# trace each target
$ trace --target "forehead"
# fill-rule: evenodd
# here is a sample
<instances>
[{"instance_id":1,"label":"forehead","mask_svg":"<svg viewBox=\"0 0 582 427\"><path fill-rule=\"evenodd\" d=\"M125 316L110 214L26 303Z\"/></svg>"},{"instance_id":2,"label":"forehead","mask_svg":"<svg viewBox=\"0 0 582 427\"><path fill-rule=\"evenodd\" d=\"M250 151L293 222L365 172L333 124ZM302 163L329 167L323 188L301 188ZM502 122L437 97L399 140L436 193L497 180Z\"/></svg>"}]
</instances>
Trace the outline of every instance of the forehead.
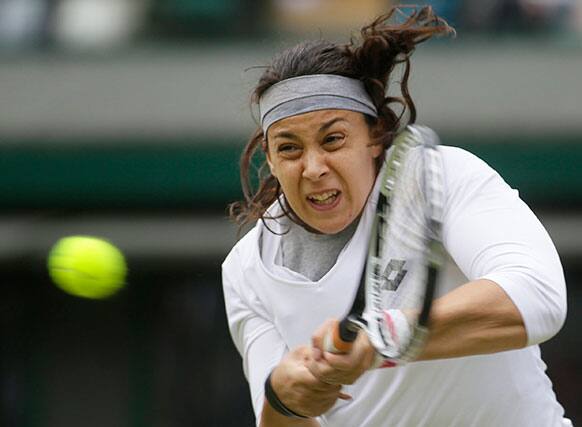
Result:
<instances>
[{"instance_id":1,"label":"forehead","mask_svg":"<svg viewBox=\"0 0 582 427\"><path fill-rule=\"evenodd\" d=\"M268 135L271 136L281 132L302 133L319 131L321 127L333 122L343 123L353 127L358 127L362 126L367 128L367 124L362 113L346 110L327 109L300 114L285 118L274 123L268 130Z\"/></svg>"}]
</instances>

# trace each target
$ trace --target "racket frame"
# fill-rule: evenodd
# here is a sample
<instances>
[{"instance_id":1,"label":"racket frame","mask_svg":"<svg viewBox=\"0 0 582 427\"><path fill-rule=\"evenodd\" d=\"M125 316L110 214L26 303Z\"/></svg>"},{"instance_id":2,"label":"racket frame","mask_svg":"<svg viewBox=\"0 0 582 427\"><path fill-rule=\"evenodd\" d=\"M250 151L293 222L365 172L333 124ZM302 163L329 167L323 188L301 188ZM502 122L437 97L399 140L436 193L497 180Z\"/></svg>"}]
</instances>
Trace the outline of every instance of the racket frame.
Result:
<instances>
[{"instance_id":1,"label":"racket frame","mask_svg":"<svg viewBox=\"0 0 582 427\"><path fill-rule=\"evenodd\" d=\"M444 257L444 251L440 242L443 192L442 162L438 150L438 137L430 128L410 124L395 138L392 151L384 162L386 166L383 175L368 247L368 257L353 304L348 313L339 323L333 337L328 341L332 351L347 352L357 337L359 330L364 329L369 335L374 346L383 359L399 363L414 360L422 349L428 335L432 302L435 296L439 273ZM390 345L388 340L382 336L385 319L379 314L387 308L382 306L382 288L383 284L381 250L382 240L389 234L391 202L391 198L400 171L407 155L415 146L424 149L421 161L429 161L430 165L423 164L423 189L427 194L426 223L429 229L425 237L425 257L427 264L425 291L417 321L411 327L411 336L407 344L399 348ZM377 333L371 335L373 327Z\"/></svg>"}]
</instances>

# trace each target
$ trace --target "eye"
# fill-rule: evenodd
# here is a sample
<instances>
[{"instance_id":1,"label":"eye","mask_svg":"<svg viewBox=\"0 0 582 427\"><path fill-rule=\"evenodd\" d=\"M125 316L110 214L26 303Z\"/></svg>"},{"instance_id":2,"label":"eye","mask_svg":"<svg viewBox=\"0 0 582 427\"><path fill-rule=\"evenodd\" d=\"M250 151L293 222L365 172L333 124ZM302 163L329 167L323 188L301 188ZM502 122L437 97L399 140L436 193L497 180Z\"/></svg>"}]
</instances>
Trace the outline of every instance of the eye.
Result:
<instances>
[{"instance_id":1,"label":"eye","mask_svg":"<svg viewBox=\"0 0 582 427\"><path fill-rule=\"evenodd\" d=\"M282 143L277 146L277 152L285 156L291 156L295 155L300 152L301 148L298 145L290 143Z\"/></svg>"},{"instance_id":2,"label":"eye","mask_svg":"<svg viewBox=\"0 0 582 427\"><path fill-rule=\"evenodd\" d=\"M342 142L343 142L345 138L343 134L333 134L326 136L324 139L324 144L327 145L333 146L338 145Z\"/></svg>"}]
</instances>

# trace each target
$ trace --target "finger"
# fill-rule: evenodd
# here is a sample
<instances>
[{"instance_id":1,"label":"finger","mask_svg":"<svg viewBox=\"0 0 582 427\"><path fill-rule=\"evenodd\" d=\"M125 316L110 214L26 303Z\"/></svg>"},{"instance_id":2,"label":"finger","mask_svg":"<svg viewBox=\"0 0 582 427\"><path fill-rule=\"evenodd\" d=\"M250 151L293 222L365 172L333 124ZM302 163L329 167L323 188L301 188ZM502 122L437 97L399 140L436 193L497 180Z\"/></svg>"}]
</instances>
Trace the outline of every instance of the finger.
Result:
<instances>
[{"instance_id":1,"label":"finger","mask_svg":"<svg viewBox=\"0 0 582 427\"><path fill-rule=\"evenodd\" d=\"M315 361L308 366L310 374L319 382L328 385L336 385L340 383L335 378L338 372L334 369L329 366L326 362L315 362Z\"/></svg>"},{"instance_id":2,"label":"finger","mask_svg":"<svg viewBox=\"0 0 582 427\"><path fill-rule=\"evenodd\" d=\"M356 375L358 375L363 369L352 362L343 363L351 368L340 370L333 366L323 357L320 361L312 360L305 364L306 369L315 379L324 383L334 385L341 384L345 384L347 379L351 379ZM342 356L340 355L336 355L332 353L331 356ZM354 380L349 380L350 384ZM354 374L356 370L358 374ZM343 355L344 358L348 356Z\"/></svg>"},{"instance_id":3,"label":"finger","mask_svg":"<svg viewBox=\"0 0 582 427\"><path fill-rule=\"evenodd\" d=\"M312 371L316 377L321 378L332 376L335 374L343 372L349 369L339 369L330 362L327 357L328 352L324 352L321 361L315 361L314 359L310 365ZM337 364L340 368L344 365L348 365L350 362L345 362L340 360ZM335 362L334 357L329 358ZM334 353L328 353L334 356Z\"/></svg>"},{"instance_id":4,"label":"finger","mask_svg":"<svg viewBox=\"0 0 582 427\"><path fill-rule=\"evenodd\" d=\"M335 370L324 373L318 376L319 381L327 386L340 386L346 383L346 379L350 378L354 375L350 373L347 374L336 370Z\"/></svg>"},{"instance_id":5,"label":"finger","mask_svg":"<svg viewBox=\"0 0 582 427\"><path fill-rule=\"evenodd\" d=\"M322 360L323 356L323 351L319 348L314 346L312 350L312 356L315 361L319 361Z\"/></svg>"},{"instance_id":6,"label":"finger","mask_svg":"<svg viewBox=\"0 0 582 427\"><path fill-rule=\"evenodd\" d=\"M295 348L288 353L292 358L297 359L305 359L305 358L310 356L312 352L310 346L304 345L302 345Z\"/></svg>"},{"instance_id":7,"label":"finger","mask_svg":"<svg viewBox=\"0 0 582 427\"><path fill-rule=\"evenodd\" d=\"M330 366L339 371L350 371L364 369L368 369L373 361L376 352L373 346L372 346L366 333L362 331L360 331L351 351L345 354L339 353L324 352L323 356Z\"/></svg>"},{"instance_id":8,"label":"finger","mask_svg":"<svg viewBox=\"0 0 582 427\"><path fill-rule=\"evenodd\" d=\"M327 319L321 326L316 329L312 336L312 347L323 350L324 343L324 339L328 332L328 331L332 330L333 325L338 321L335 319Z\"/></svg>"},{"instance_id":9,"label":"finger","mask_svg":"<svg viewBox=\"0 0 582 427\"><path fill-rule=\"evenodd\" d=\"M325 360L331 369L344 372L354 369L355 361L353 356L351 353L347 354L339 354L328 352L324 352L323 356Z\"/></svg>"},{"instance_id":10,"label":"finger","mask_svg":"<svg viewBox=\"0 0 582 427\"><path fill-rule=\"evenodd\" d=\"M305 366L312 376L316 378L318 380L321 375L321 370L320 363L321 365L323 359L320 358L319 360L313 359L306 361Z\"/></svg>"},{"instance_id":11,"label":"finger","mask_svg":"<svg viewBox=\"0 0 582 427\"><path fill-rule=\"evenodd\" d=\"M317 362L312 360L310 363L305 366L305 372L301 379L302 383L311 389L319 391L338 391L341 387L339 382L333 380L333 375L336 371L329 367L326 362Z\"/></svg>"},{"instance_id":12,"label":"finger","mask_svg":"<svg viewBox=\"0 0 582 427\"><path fill-rule=\"evenodd\" d=\"M362 358L364 369L366 370L370 369L376 360L377 352L375 348L372 344L367 334L361 333L362 337L358 337L358 349L362 354Z\"/></svg>"}]
</instances>

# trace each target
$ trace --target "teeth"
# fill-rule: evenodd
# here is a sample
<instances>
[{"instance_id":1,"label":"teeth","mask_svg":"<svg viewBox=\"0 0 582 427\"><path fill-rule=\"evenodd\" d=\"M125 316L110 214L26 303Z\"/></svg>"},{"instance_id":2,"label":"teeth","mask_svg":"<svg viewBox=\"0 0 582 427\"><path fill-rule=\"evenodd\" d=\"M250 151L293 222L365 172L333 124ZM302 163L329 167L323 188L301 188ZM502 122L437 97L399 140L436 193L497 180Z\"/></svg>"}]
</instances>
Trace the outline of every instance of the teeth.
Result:
<instances>
[{"instance_id":1,"label":"teeth","mask_svg":"<svg viewBox=\"0 0 582 427\"><path fill-rule=\"evenodd\" d=\"M337 191L330 191L326 192L309 196L309 199L319 203L323 203L328 204L333 202L338 193Z\"/></svg>"}]
</instances>

